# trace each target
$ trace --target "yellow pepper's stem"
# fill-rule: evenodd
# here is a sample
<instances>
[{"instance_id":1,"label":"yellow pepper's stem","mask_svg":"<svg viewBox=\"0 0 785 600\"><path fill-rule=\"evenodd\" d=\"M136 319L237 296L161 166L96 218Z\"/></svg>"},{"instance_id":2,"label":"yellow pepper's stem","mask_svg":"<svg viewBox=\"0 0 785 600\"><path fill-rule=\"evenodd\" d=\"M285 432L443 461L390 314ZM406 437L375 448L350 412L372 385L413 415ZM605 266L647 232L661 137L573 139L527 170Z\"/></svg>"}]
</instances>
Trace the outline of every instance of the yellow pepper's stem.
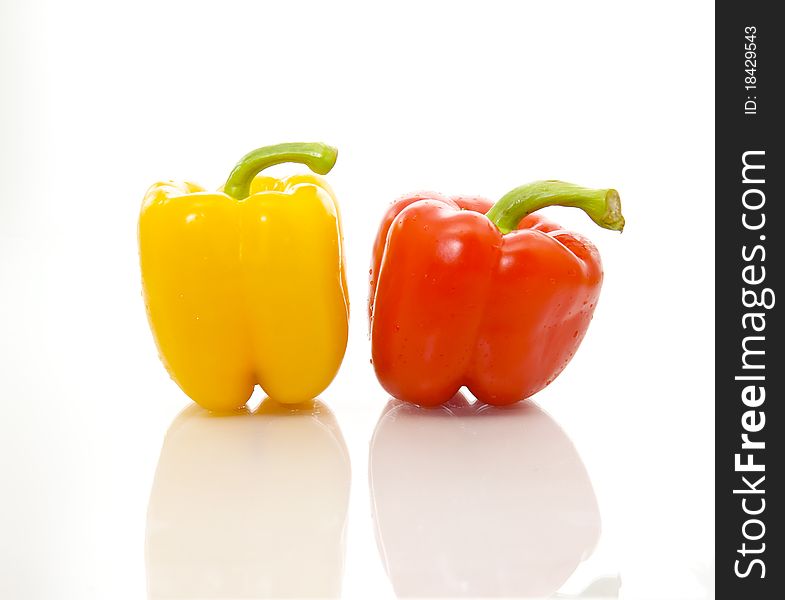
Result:
<instances>
[{"instance_id":1,"label":"yellow pepper's stem","mask_svg":"<svg viewBox=\"0 0 785 600\"><path fill-rule=\"evenodd\" d=\"M245 155L237 164L232 171L224 187L224 193L236 199L244 199L249 195L251 183L256 174L268 167L287 162L303 163L317 174L323 175L328 173L335 164L337 157L337 149L322 143L284 143L276 145L259 148Z\"/></svg>"}]
</instances>

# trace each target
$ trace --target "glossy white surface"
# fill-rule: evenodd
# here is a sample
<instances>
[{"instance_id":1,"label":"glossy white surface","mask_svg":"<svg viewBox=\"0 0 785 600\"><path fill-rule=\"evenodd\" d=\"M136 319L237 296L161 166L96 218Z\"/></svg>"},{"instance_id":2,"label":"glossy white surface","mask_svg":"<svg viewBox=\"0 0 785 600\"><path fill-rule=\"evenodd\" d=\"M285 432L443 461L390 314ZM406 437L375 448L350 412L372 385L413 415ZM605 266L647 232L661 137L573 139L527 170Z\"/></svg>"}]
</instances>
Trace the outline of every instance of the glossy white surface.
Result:
<instances>
[{"instance_id":1,"label":"glossy white surface","mask_svg":"<svg viewBox=\"0 0 785 600\"><path fill-rule=\"evenodd\" d=\"M244 411L232 416L213 416L193 404L180 413L169 428L161 452L147 512L145 553L148 591L150 599L194 597L217 598L293 597L334 597L340 595L345 549L344 538L351 477L348 453L332 413L321 403L286 408L266 400L253 414Z\"/></svg>"},{"instance_id":2,"label":"glossy white surface","mask_svg":"<svg viewBox=\"0 0 785 600\"><path fill-rule=\"evenodd\" d=\"M546 597L556 592L573 573L580 562L591 556L600 536L600 514L588 474L572 443L551 417L531 402L502 408L469 403L461 394L439 409L424 409L391 400L378 423L371 443L369 482L379 550L396 594L401 597L463 596L474 597Z\"/></svg>"},{"instance_id":3,"label":"glossy white surface","mask_svg":"<svg viewBox=\"0 0 785 600\"><path fill-rule=\"evenodd\" d=\"M0 598L138 600L165 590L227 597L300 593L337 589L349 600L386 600L397 592L454 595L555 591L562 597L616 596L634 600L696 600L712 596L714 540L713 271L713 4L664 2L646 9L632 3L394 3L144 3L0 2L0 170ZM166 435L189 401L166 376L147 327L138 272L135 222L145 189L158 178L191 179L211 188L222 184L235 160L253 147L288 140L325 140L341 150L330 179L342 206L352 310L349 346L341 371L319 400L335 415L333 432L316 417L242 419L214 422L189 410L190 425ZM549 216L593 239L603 256L606 278L594 320L576 357L557 380L535 398L541 409L522 407L502 416L384 413L389 397L377 384L371 367L364 308L371 243L385 206L400 193L425 188L498 197L522 182L551 177L619 189L628 226L622 236L599 230L581 214L555 209ZM351 469L342 576L336 575L348 473L340 439L345 441ZM301 551L303 571L260 540L276 540L282 554Z\"/></svg>"}]
</instances>

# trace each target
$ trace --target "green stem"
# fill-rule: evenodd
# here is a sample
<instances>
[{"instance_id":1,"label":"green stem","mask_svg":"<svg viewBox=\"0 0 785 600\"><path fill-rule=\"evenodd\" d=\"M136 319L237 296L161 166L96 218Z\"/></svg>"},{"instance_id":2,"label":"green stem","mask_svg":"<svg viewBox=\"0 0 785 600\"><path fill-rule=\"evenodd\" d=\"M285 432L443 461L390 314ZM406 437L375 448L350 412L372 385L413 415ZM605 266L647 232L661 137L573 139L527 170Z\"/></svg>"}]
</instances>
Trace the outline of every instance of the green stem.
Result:
<instances>
[{"instance_id":1,"label":"green stem","mask_svg":"<svg viewBox=\"0 0 785 600\"><path fill-rule=\"evenodd\" d=\"M337 157L337 149L322 143L284 143L276 145L259 148L245 155L236 165L229 176L224 187L224 193L236 199L243 199L249 195L252 180L260 171L271 166L287 162L303 163L317 174L323 175L328 173L335 164Z\"/></svg>"},{"instance_id":2,"label":"green stem","mask_svg":"<svg viewBox=\"0 0 785 600\"><path fill-rule=\"evenodd\" d=\"M505 234L516 229L519 223L525 216L542 208L555 205L580 208L599 226L611 230L622 231L625 223L621 210L620 197L615 189L591 189L560 181L549 180L530 183L516 188L505 195L493 205L485 215Z\"/></svg>"}]
</instances>

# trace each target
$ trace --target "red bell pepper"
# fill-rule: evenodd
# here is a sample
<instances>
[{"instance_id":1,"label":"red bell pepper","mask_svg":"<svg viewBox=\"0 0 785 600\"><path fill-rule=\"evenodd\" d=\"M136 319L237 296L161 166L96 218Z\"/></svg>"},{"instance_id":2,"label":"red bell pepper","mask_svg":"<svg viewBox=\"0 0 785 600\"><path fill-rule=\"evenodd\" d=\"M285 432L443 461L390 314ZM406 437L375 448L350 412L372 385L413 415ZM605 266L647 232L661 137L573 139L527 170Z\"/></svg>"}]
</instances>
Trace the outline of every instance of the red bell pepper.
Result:
<instances>
[{"instance_id":1,"label":"red bell pepper","mask_svg":"<svg viewBox=\"0 0 785 600\"><path fill-rule=\"evenodd\" d=\"M566 366L583 339L597 303L603 276L599 252L589 240L531 212L552 204L581 208L602 228L621 231L624 225L618 193L613 189L595 190L557 181L541 181L515 188L494 204L479 197L446 197L432 192L402 197L389 208L376 237L370 280L369 310L373 364L380 383L392 396L427 407L447 402L464 384L481 402L502 406L528 398L552 382Z\"/></svg>"}]
</instances>

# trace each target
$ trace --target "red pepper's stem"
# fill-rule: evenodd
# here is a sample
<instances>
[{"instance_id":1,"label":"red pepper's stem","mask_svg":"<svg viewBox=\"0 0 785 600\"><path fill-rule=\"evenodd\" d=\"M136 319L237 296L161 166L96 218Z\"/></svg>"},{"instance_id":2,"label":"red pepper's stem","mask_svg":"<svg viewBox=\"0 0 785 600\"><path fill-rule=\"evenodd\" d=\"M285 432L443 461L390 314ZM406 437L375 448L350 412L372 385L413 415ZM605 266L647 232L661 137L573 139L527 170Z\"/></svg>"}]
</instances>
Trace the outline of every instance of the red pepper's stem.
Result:
<instances>
[{"instance_id":1,"label":"red pepper's stem","mask_svg":"<svg viewBox=\"0 0 785 600\"><path fill-rule=\"evenodd\" d=\"M595 223L606 229L622 231L625 223L621 210L619 194L613 189L591 189L560 181L549 180L530 183L516 188L505 195L493 205L486 215L500 230L504 234L514 230L525 216L542 208L555 205L579 208L586 212Z\"/></svg>"},{"instance_id":2,"label":"red pepper's stem","mask_svg":"<svg viewBox=\"0 0 785 600\"><path fill-rule=\"evenodd\" d=\"M242 157L231 173L224 187L224 193L236 199L243 199L249 195L251 182L257 173L268 167L286 162L292 162L304 164L317 174L323 175L328 173L335 164L337 157L337 149L322 143L284 143L278 145L263 147L255 150Z\"/></svg>"}]
</instances>

